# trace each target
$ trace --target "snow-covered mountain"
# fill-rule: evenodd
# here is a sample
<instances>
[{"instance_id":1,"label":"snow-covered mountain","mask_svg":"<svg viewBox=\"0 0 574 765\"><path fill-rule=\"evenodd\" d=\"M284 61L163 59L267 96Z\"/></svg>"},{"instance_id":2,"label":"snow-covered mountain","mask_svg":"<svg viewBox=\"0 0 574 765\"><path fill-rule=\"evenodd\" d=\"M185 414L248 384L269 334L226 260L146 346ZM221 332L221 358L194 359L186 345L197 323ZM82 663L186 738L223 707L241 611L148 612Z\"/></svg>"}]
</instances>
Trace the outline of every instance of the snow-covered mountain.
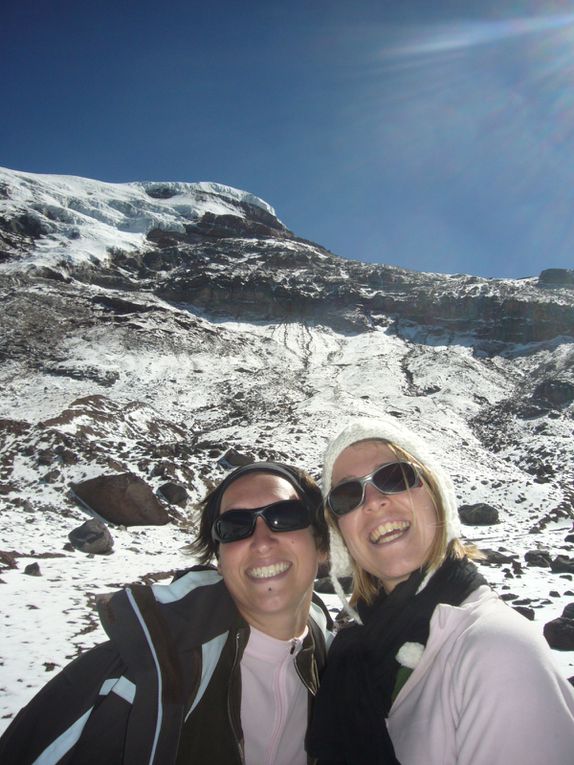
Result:
<instances>
[{"instance_id":1,"label":"snow-covered mountain","mask_svg":"<svg viewBox=\"0 0 574 765\"><path fill-rule=\"evenodd\" d=\"M139 578L157 582L192 562L183 549L196 521L195 501L225 472L220 460L230 448L253 457L274 457L297 463L317 475L325 441L353 416L386 413L402 419L429 440L454 477L461 505L485 502L499 510L498 525L465 527L467 538L501 554L484 568L487 576L512 604L530 607L540 629L574 600L572 527L574 492L574 272L552 269L522 280L490 280L464 275L427 274L342 259L287 230L267 203L245 192L212 183L105 183L87 179L0 171L0 589L3 605L0 658L1 726L75 652L104 639L94 617L93 596ZM186 506L164 503L173 522L163 526L112 527L114 554L91 557L65 548L68 533L89 516L73 496L72 485L95 476L131 472L156 491L168 481L183 485L189 496ZM530 550L548 551L547 559L566 558L552 568L530 565L523 556ZM555 653L566 675L574 675L574 651ZM38 562L41 576L26 576L24 568Z\"/></svg>"}]
</instances>

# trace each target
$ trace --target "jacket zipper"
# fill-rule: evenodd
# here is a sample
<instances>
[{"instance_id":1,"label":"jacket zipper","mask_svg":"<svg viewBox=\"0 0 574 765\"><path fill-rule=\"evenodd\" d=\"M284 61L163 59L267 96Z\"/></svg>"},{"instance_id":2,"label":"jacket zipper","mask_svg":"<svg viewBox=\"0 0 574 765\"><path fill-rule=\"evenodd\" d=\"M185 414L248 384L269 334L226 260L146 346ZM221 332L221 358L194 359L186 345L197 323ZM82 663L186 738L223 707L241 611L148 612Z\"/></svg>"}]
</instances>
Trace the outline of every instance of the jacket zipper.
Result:
<instances>
[{"instance_id":1,"label":"jacket zipper","mask_svg":"<svg viewBox=\"0 0 574 765\"><path fill-rule=\"evenodd\" d=\"M239 654L239 644L240 632L237 630L235 637L235 649L233 661L230 674L230 678L227 697L227 709L230 726L233 733L239 756L240 762L245 765L244 753L236 731L233 718L231 713L230 696L231 685L236 668Z\"/></svg>"}]
</instances>

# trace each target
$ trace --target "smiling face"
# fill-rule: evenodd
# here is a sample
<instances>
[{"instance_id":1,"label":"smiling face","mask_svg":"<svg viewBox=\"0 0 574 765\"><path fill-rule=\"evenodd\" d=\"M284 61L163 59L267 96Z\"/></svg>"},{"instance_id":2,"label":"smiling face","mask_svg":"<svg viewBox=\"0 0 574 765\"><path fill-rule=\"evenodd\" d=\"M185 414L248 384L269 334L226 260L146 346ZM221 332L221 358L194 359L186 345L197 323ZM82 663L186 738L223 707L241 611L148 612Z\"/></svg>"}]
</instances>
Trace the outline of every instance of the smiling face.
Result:
<instances>
[{"instance_id":1,"label":"smiling face","mask_svg":"<svg viewBox=\"0 0 574 765\"><path fill-rule=\"evenodd\" d=\"M429 491L424 485L393 495L382 494L370 483L365 488L364 504L338 519L338 526L351 556L357 565L380 580L386 592L391 592L397 584L407 579L411 573L426 563L437 532L437 513ZM343 450L334 463L332 477L332 487L347 479L362 477L371 473L381 465L398 459L386 443L374 441L365 441L353 445Z\"/></svg>"},{"instance_id":2,"label":"smiling face","mask_svg":"<svg viewBox=\"0 0 574 765\"><path fill-rule=\"evenodd\" d=\"M311 527L291 532L272 532L262 517L258 517L254 534L246 539L219 545L219 569L240 613L248 623L263 632L281 639L289 639L302 633L306 625L312 594L313 585L321 555L317 549ZM253 473L239 478L228 487L221 499L220 514L232 509L256 509L279 501L298 498L297 493L287 480L269 473Z\"/></svg>"}]
</instances>

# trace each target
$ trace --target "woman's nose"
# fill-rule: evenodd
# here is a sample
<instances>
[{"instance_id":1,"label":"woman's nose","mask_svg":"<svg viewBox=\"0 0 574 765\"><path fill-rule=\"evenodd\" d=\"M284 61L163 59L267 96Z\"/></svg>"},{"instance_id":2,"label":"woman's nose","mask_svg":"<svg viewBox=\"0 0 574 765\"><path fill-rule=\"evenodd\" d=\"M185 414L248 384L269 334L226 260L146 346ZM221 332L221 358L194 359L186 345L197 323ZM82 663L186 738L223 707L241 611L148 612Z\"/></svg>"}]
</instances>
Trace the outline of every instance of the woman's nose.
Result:
<instances>
[{"instance_id":1,"label":"woman's nose","mask_svg":"<svg viewBox=\"0 0 574 765\"><path fill-rule=\"evenodd\" d=\"M270 530L262 516L259 516L256 521L255 529L251 538L251 544L254 546L259 546L268 544L274 542L274 533Z\"/></svg>"},{"instance_id":2,"label":"woman's nose","mask_svg":"<svg viewBox=\"0 0 574 765\"><path fill-rule=\"evenodd\" d=\"M364 499L362 505L362 509L368 512L376 511L387 504L388 500L388 496L379 491L372 483L368 483L365 487Z\"/></svg>"}]
</instances>

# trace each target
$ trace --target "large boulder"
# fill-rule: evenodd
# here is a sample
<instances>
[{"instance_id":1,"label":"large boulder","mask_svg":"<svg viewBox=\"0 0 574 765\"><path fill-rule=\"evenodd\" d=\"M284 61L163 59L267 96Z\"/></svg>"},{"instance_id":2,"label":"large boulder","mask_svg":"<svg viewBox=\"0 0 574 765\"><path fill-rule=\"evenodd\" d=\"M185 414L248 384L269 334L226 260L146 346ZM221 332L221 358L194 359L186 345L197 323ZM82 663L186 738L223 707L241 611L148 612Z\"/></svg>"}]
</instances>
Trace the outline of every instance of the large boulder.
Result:
<instances>
[{"instance_id":1,"label":"large boulder","mask_svg":"<svg viewBox=\"0 0 574 765\"><path fill-rule=\"evenodd\" d=\"M565 650L569 651L574 650L574 619L559 617L545 624L543 631L544 636L551 647L558 650Z\"/></svg>"},{"instance_id":2,"label":"large boulder","mask_svg":"<svg viewBox=\"0 0 574 765\"><path fill-rule=\"evenodd\" d=\"M158 494L168 502L171 504L179 505L181 507L185 507L188 499L188 493L185 487L181 484L172 481L168 481L160 486L158 489Z\"/></svg>"},{"instance_id":3,"label":"large boulder","mask_svg":"<svg viewBox=\"0 0 574 765\"><path fill-rule=\"evenodd\" d=\"M113 524L126 526L145 525L166 525L169 521L169 515L149 486L140 478L130 473L124 473L97 477L72 485L72 492L78 500L89 509L102 518Z\"/></svg>"},{"instance_id":4,"label":"large boulder","mask_svg":"<svg viewBox=\"0 0 574 765\"><path fill-rule=\"evenodd\" d=\"M567 573L574 574L574 558L570 557L566 555L557 555L551 562L551 570L555 573Z\"/></svg>"},{"instance_id":5,"label":"large boulder","mask_svg":"<svg viewBox=\"0 0 574 765\"><path fill-rule=\"evenodd\" d=\"M477 504L462 505L459 509L459 516L462 523L468 525L493 525L499 523L499 517L497 509L485 503L475 503Z\"/></svg>"},{"instance_id":6,"label":"large boulder","mask_svg":"<svg viewBox=\"0 0 574 765\"><path fill-rule=\"evenodd\" d=\"M551 564L551 555L549 551L537 549L539 550L530 550L525 553L525 560L530 566L537 567L549 568Z\"/></svg>"},{"instance_id":7,"label":"large boulder","mask_svg":"<svg viewBox=\"0 0 574 765\"><path fill-rule=\"evenodd\" d=\"M68 537L73 547L87 554L108 554L112 552L114 543L113 539L109 530L105 524L95 519L90 519L69 533Z\"/></svg>"}]
</instances>

